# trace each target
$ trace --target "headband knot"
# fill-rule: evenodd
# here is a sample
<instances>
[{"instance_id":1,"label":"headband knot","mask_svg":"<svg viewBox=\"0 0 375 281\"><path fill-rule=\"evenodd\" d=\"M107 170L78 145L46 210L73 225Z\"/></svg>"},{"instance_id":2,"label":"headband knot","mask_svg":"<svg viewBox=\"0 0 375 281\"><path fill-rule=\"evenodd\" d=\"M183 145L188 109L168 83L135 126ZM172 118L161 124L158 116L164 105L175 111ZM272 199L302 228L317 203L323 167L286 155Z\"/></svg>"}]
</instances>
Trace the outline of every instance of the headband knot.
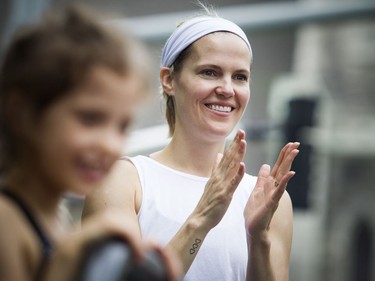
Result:
<instances>
[{"instance_id":1,"label":"headband knot","mask_svg":"<svg viewBox=\"0 0 375 281\"><path fill-rule=\"evenodd\" d=\"M234 23L228 20L219 17L205 16L199 16L201 17L196 17L181 24L171 35L168 39L163 49L162 54L162 66L166 67L170 67L183 50L187 48L191 44L200 38L208 34L219 31L226 31L235 34L244 40L251 54L252 54L251 46L244 31L240 27Z\"/></svg>"}]
</instances>

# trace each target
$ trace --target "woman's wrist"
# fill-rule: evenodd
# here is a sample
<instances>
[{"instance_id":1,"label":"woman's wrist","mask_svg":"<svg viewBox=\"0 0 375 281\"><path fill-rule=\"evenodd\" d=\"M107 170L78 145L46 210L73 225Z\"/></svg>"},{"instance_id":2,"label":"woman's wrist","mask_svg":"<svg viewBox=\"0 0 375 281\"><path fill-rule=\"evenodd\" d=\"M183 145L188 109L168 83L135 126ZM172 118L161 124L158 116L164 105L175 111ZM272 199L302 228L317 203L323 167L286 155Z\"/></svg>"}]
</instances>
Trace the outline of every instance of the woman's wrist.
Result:
<instances>
[{"instance_id":1,"label":"woman's wrist","mask_svg":"<svg viewBox=\"0 0 375 281\"><path fill-rule=\"evenodd\" d=\"M247 234L247 238L248 246L251 247L255 247L260 248L263 250L269 250L271 245L271 240L267 231L264 231L264 232L257 234Z\"/></svg>"}]
</instances>

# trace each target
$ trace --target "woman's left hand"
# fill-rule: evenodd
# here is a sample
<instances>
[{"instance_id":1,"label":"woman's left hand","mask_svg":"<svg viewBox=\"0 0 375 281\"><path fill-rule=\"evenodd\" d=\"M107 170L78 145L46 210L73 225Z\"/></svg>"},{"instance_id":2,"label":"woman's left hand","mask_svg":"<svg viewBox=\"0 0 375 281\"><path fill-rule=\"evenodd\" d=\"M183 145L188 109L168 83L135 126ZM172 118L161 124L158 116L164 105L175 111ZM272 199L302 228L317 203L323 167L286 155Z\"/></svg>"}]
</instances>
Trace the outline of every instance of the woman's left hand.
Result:
<instances>
[{"instance_id":1,"label":"woman's left hand","mask_svg":"<svg viewBox=\"0 0 375 281\"><path fill-rule=\"evenodd\" d=\"M294 176L295 172L290 171L292 163L299 152L297 148L299 147L299 143L295 142L296 143L289 143L282 149L276 162L271 171L270 170L270 166L265 164L260 168L256 184L250 196L244 211L245 225L248 236L253 240L263 239L267 235L272 218L278 206L280 200L290 179Z\"/></svg>"}]
</instances>

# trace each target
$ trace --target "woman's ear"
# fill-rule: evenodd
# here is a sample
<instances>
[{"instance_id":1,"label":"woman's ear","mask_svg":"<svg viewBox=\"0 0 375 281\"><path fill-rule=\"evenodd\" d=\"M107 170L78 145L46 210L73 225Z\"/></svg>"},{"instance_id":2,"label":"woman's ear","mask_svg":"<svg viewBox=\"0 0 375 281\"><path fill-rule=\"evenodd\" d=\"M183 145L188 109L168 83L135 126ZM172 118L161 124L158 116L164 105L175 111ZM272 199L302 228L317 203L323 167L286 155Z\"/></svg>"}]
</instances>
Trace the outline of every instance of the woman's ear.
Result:
<instances>
[{"instance_id":1,"label":"woman's ear","mask_svg":"<svg viewBox=\"0 0 375 281\"><path fill-rule=\"evenodd\" d=\"M172 96L174 95L172 82L173 80L171 69L167 67L162 67L160 71L160 82L164 92L169 95Z\"/></svg>"}]
</instances>

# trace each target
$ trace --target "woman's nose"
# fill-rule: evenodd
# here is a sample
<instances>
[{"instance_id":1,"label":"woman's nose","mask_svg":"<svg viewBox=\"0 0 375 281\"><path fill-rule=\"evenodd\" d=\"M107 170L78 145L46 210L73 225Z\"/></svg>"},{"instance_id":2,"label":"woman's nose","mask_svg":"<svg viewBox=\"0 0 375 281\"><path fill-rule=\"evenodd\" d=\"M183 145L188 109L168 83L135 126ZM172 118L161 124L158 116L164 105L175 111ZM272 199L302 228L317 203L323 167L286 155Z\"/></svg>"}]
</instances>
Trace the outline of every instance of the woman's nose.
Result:
<instances>
[{"instance_id":1,"label":"woman's nose","mask_svg":"<svg viewBox=\"0 0 375 281\"><path fill-rule=\"evenodd\" d=\"M235 95L235 94L231 78L225 78L224 76L224 78L220 80L220 84L216 89L217 94L221 95L225 97L230 97Z\"/></svg>"}]
</instances>

